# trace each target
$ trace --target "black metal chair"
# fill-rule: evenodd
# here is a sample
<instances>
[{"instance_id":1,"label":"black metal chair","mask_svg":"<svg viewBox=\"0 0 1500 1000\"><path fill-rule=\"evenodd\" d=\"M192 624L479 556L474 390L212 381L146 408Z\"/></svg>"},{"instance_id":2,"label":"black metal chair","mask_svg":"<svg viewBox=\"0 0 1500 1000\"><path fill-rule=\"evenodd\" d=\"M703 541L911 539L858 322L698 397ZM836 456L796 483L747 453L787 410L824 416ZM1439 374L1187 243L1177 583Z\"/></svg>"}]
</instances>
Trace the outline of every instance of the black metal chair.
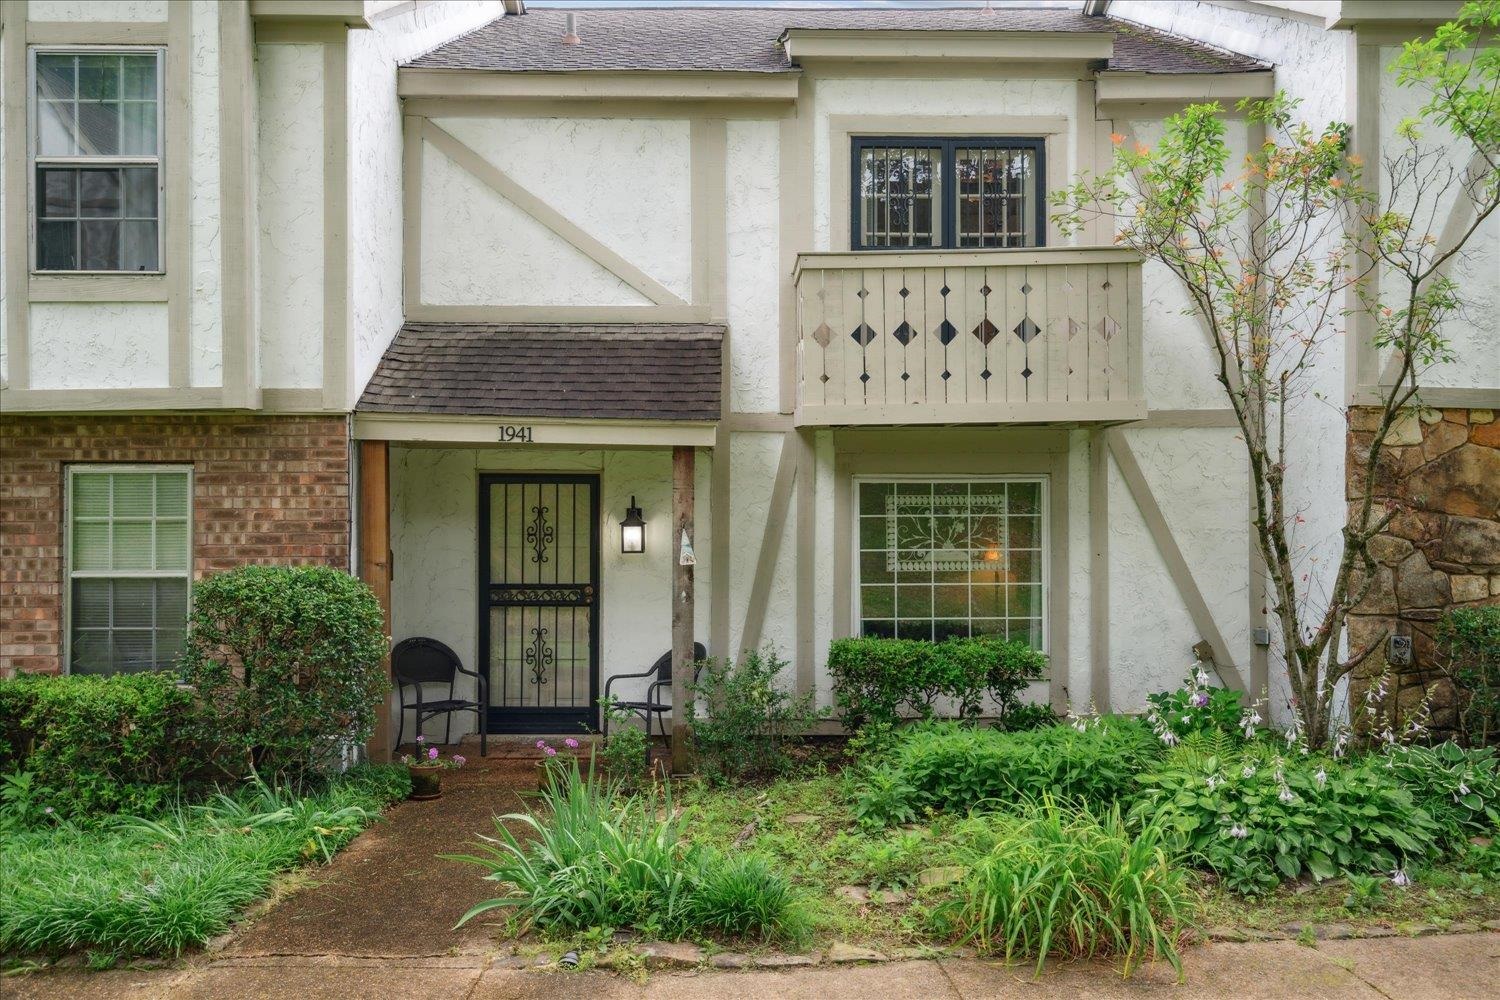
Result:
<instances>
[{"instance_id":1,"label":"black metal chair","mask_svg":"<svg viewBox=\"0 0 1500 1000\"><path fill-rule=\"evenodd\" d=\"M451 715L455 712L474 711L478 720L481 756L487 754L487 727L488 681L482 673L464 668L458 655L444 643L428 637L411 637L397 643L391 653L392 670L398 693L399 716L397 746L401 746L407 705L404 699L405 688L415 688L415 728L420 734L424 719L440 714L447 715L444 744L451 742ZM455 697L456 678L459 673L476 677L478 701L463 700ZM436 701L424 700L423 685L448 684L448 698Z\"/></svg>"},{"instance_id":2,"label":"black metal chair","mask_svg":"<svg viewBox=\"0 0 1500 1000\"><path fill-rule=\"evenodd\" d=\"M610 699L612 685L618 681L653 678L647 686L644 698L640 700L619 700L614 702L616 707L632 712L641 717L645 723L648 737L652 731L652 716L657 717L662 733L666 737L665 714L673 708L670 699L670 690L672 682L672 653L669 649L645 672L612 676L605 684L604 698ZM693 654L695 663L699 664L709 656L703 643L694 643ZM604 717L603 736L608 737L609 717L607 712ZM663 701L658 695L662 687L668 690L667 700ZM694 683L701 671L701 665L694 670Z\"/></svg>"}]
</instances>

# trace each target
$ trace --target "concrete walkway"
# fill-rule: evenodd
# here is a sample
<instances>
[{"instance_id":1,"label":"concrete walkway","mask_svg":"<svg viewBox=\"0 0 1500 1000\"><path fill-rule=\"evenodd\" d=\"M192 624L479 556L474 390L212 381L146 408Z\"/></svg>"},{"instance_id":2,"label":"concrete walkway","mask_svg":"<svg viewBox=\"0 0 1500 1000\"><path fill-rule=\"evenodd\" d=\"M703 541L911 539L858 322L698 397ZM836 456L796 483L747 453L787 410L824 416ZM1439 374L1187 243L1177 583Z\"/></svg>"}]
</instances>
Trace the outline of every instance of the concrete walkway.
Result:
<instances>
[{"instance_id":1,"label":"concrete walkway","mask_svg":"<svg viewBox=\"0 0 1500 1000\"><path fill-rule=\"evenodd\" d=\"M656 972L641 984L607 973L573 973L508 969L477 955L430 959L378 959L343 957L226 957L186 970L43 973L0 981L0 992L12 1000L114 1000L118 998L315 1000L378 997L442 1000L549 1000L576 995L601 1000L650 997L665 1000L748 1000L752 998L807 998L811 1000L902 1000L906 998L1090 998L1094 1000L1147 997L1198 1000L1229 997L1250 1000L1486 1000L1500 997L1500 933L1407 939L1392 938L1322 942L1315 950L1284 941L1241 944L1215 943L1192 949L1186 956L1186 984L1178 985L1169 967L1155 966L1125 981L1106 963L1082 963L1052 967L1037 980L1029 969L971 960L916 961L748 972Z\"/></svg>"}]
</instances>

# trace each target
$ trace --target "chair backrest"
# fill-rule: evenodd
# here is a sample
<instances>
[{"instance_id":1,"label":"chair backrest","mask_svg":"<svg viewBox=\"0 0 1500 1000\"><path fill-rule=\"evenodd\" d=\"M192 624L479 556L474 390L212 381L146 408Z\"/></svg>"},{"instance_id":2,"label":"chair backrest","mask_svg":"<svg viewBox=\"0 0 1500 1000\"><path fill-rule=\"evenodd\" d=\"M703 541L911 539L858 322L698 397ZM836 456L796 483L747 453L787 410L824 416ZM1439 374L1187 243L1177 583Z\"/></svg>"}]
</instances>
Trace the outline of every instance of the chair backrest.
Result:
<instances>
[{"instance_id":1,"label":"chair backrest","mask_svg":"<svg viewBox=\"0 0 1500 1000\"><path fill-rule=\"evenodd\" d=\"M452 649L438 640L426 637L410 637L396 644L391 653L392 671L398 685L404 686L427 683L452 683L462 661Z\"/></svg>"},{"instance_id":2,"label":"chair backrest","mask_svg":"<svg viewBox=\"0 0 1500 1000\"><path fill-rule=\"evenodd\" d=\"M651 670L660 681L670 681L672 677L672 651L668 650L653 665ZM700 662L708 657L708 653L704 644L695 642L693 648L694 662Z\"/></svg>"}]
</instances>

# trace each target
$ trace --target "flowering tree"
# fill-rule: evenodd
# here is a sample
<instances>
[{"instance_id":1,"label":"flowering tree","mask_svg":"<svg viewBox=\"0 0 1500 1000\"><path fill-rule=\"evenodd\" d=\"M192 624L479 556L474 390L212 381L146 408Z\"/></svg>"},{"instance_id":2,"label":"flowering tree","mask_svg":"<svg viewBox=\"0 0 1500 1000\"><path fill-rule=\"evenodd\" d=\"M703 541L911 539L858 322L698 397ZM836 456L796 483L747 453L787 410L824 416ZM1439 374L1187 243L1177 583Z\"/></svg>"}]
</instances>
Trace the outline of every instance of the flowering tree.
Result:
<instances>
[{"instance_id":1,"label":"flowering tree","mask_svg":"<svg viewBox=\"0 0 1500 1000\"><path fill-rule=\"evenodd\" d=\"M1461 307L1459 291L1447 270L1500 203L1500 55L1493 38L1500 25L1500 0L1478 0L1429 38L1408 43L1394 67L1399 84L1420 90L1427 98L1418 118L1401 124L1381 165L1379 197L1362 183L1366 166L1348 150L1349 126L1333 121L1319 130L1294 119L1295 103L1284 96L1240 102L1238 110L1265 130L1265 142L1231 173L1223 109L1216 103L1191 106L1167 120L1163 138L1153 149L1117 136L1113 167L1101 176L1081 178L1052 197L1061 229L1075 233L1090 217L1110 219L1117 242L1168 268L1184 289L1212 344L1218 380L1232 409L1249 458L1254 539L1264 563L1297 720L1313 747L1331 738L1334 687L1383 643L1384 635L1362 649L1345 650L1342 640L1348 615L1368 594L1377 574L1367 546L1397 512L1367 490L1341 530L1342 549L1325 594L1317 589L1300 564L1294 528L1303 520L1289 498L1289 413L1314 392L1320 358L1343 333L1351 292L1372 324L1376 347L1394 352L1396 376L1375 401L1376 429L1366 452L1351 456L1370 483L1380 461L1385 438L1405 409L1420 403L1420 379L1432 366L1454 359L1442 325ZM1434 228L1440 199L1451 190L1469 202L1469 224L1450 241L1440 242Z\"/></svg>"}]
</instances>

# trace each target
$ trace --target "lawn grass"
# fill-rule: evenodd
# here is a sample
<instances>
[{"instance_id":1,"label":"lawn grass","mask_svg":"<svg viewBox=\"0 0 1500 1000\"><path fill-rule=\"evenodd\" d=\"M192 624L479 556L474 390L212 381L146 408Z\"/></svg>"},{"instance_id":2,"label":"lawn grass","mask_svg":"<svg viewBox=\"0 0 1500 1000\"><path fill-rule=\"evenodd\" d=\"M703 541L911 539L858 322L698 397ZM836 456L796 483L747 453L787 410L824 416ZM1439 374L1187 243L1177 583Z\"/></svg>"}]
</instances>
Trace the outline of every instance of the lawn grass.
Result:
<instances>
[{"instance_id":1,"label":"lawn grass","mask_svg":"<svg viewBox=\"0 0 1500 1000\"><path fill-rule=\"evenodd\" d=\"M247 906L269 893L279 875L309 862L324 862L376 818L381 808L405 793L405 768L363 768L305 795L258 786L146 820L115 816L90 829L62 826L0 837L0 955L52 955L87 948L95 965L122 956L173 956L223 933Z\"/></svg>"}]
</instances>

